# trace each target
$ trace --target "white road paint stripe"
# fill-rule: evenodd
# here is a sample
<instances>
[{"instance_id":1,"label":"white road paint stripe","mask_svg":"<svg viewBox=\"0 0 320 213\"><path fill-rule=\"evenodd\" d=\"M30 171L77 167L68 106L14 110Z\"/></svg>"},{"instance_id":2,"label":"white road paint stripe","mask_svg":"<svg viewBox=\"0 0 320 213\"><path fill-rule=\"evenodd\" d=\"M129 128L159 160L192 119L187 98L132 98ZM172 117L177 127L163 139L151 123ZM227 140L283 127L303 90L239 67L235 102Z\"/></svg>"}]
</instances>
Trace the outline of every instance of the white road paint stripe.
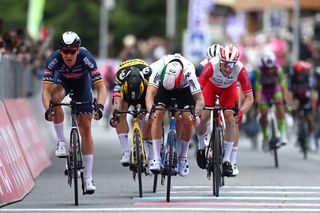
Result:
<instances>
[{"instance_id":1,"label":"white road paint stripe","mask_svg":"<svg viewBox=\"0 0 320 213\"><path fill-rule=\"evenodd\" d=\"M170 198L172 201L177 200L237 200L258 201L320 201L320 197L277 197L273 196L267 197L261 197L257 196L251 197L245 196L247 197L239 196L232 197L226 196L222 196L218 197L212 196L174 196ZM138 200L164 200L167 198L164 196L145 196L141 198L139 197L134 197L131 199Z\"/></svg>"},{"instance_id":2,"label":"white road paint stripe","mask_svg":"<svg viewBox=\"0 0 320 213\"><path fill-rule=\"evenodd\" d=\"M254 191L250 190L244 191L224 191L223 189L219 191L222 194L272 194L295 195L293 194L300 195L320 195L320 192L312 191ZM211 190L201 190L203 191L197 190L186 190L182 191L172 191L169 193L174 194L211 194L214 192ZM157 193L161 194L165 194L167 192L165 191L158 191Z\"/></svg>"},{"instance_id":3,"label":"white road paint stripe","mask_svg":"<svg viewBox=\"0 0 320 213\"><path fill-rule=\"evenodd\" d=\"M0 209L0 212L107 212L105 211L111 212L132 211L132 212L143 211L158 211L156 212L165 211L224 211L231 212L229 211L238 212L315 212L316 210L320 210L320 209L310 208L289 208L285 209L285 208L281 209L277 208L265 208L261 209L257 208L194 208L190 207L186 208L173 208L162 207L158 208L51 208L53 209L45 208L28 208L4 209Z\"/></svg>"},{"instance_id":4,"label":"white road paint stripe","mask_svg":"<svg viewBox=\"0 0 320 213\"><path fill-rule=\"evenodd\" d=\"M271 189L269 190L274 189L310 189L319 190L320 188L320 186L223 186L222 189L226 188L227 189L231 188L232 189ZM210 189L213 187L211 186L173 186L174 189L186 189L191 188L202 189Z\"/></svg>"}]
</instances>

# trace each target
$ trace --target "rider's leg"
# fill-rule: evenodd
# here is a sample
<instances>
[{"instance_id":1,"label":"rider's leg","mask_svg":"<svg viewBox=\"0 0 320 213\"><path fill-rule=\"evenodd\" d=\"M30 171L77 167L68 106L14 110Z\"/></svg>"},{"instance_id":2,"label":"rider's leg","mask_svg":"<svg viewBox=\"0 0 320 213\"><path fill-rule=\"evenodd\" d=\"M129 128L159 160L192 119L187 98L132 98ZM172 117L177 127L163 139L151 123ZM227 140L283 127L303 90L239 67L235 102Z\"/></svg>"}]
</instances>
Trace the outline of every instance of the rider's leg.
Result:
<instances>
[{"instance_id":1,"label":"rider's leg","mask_svg":"<svg viewBox=\"0 0 320 213\"><path fill-rule=\"evenodd\" d=\"M281 136L281 142L283 145L287 144L286 126L285 119L285 111L283 101L282 95L278 97L276 93L275 97L275 101L274 102L276 110L276 116L278 123L278 128L280 132Z\"/></svg>"}]
</instances>

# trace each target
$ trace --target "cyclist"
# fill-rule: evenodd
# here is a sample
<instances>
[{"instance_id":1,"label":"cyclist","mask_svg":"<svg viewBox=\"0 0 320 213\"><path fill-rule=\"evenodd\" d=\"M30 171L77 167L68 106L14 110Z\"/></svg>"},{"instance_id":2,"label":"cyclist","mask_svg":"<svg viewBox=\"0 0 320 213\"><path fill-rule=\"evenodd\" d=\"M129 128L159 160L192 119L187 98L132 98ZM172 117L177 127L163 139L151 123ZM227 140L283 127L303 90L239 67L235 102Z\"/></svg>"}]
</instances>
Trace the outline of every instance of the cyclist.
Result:
<instances>
[{"instance_id":1,"label":"cyclist","mask_svg":"<svg viewBox=\"0 0 320 213\"><path fill-rule=\"evenodd\" d=\"M290 90L294 99L294 105L296 105L298 111L303 110L305 119L308 125L309 135L310 140L315 140L315 123L312 112L312 107L317 104L313 103L312 97L314 85L313 79L311 77L311 69L312 67L310 63L303 61L299 61L294 63L292 67L293 74L290 79Z\"/></svg>"},{"instance_id":2,"label":"cyclist","mask_svg":"<svg viewBox=\"0 0 320 213\"><path fill-rule=\"evenodd\" d=\"M224 140L223 175L226 176L236 175L238 172L238 168L236 164L236 158L238 150L238 145L239 129L238 125L242 120L243 114L247 112L252 105L254 100L252 91L252 87L249 78L248 73L240 60L239 62L240 54L237 48L232 45L227 45L220 49L219 57L214 57L207 63L198 79L200 84L203 88L203 93L205 100L205 105L213 108L216 95L220 95L220 107L234 107L235 101L240 102L239 91L238 93L237 83L239 80L244 97L243 102L240 107L237 118L234 117L234 112L230 110L226 110L224 114L226 125ZM201 120L200 124L196 129L199 139L199 143L204 144L204 136L207 126L206 124L210 118L210 111L204 110L201 114ZM198 150L197 155L197 161L200 168L205 168L206 161L203 150ZM233 174L233 170L237 170L235 174Z\"/></svg>"},{"instance_id":3,"label":"cyclist","mask_svg":"<svg viewBox=\"0 0 320 213\"><path fill-rule=\"evenodd\" d=\"M196 69L196 73L197 77L200 76L201 73L203 69L210 59L214 57L218 56L220 50L222 46L219 44L214 44L210 46L209 46L206 51L206 57L208 58L203 59L200 63L197 70Z\"/></svg>"},{"instance_id":4,"label":"cyclist","mask_svg":"<svg viewBox=\"0 0 320 213\"><path fill-rule=\"evenodd\" d=\"M84 189L85 193L90 194L94 193L96 189L92 176L93 156L93 152L94 146L91 131L91 125L92 117L97 120L102 118L104 105L106 98L106 91L102 77L98 69L94 58L86 48L80 47L81 41L79 37L75 32L69 31L63 33L60 39L59 44L60 49L53 52L47 60L46 66L44 71L42 93L42 99L43 105L46 111L45 116L46 120L53 121L54 127L58 140L55 152L57 157L66 157L67 155L65 138L63 128L64 115L61 107L54 107L54 114L49 114L49 104L51 99L54 102L60 103L64 98L72 90L77 101L88 101L92 102L92 83L97 92L97 103L96 109L92 115L93 108L91 104L81 105L77 107L79 114L79 128L82 141L82 147L83 159L85 168L84 173Z\"/></svg>"},{"instance_id":5,"label":"cyclist","mask_svg":"<svg viewBox=\"0 0 320 213\"><path fill-rule=\"evenodd\" d=\"M276 61L276 57L274 53L268 51L263 54L261 58L261 64L258 68L255 73L255 85L256 91L255 93L256 103L259 109L261 115L260 119L260 123L263 135L263 141L262 148L265 152L269 150L269 142L268 144L269 135L267 125L268 127L268 118L267 120L268 109L271 104L275 104L276 114L279 129L281 136L280 142L283 145L287 144L287 140L285 119L285 115L284 102L287 97L286 80L282 68L277 65Z\"/></svg>"},{"instance_id":6,"label":"cyclist","mask_svg":"<svg viewBox=\"0 0 320 213\"><path fill-rule=\"evenodd\" d=\"M115 118L115 113L118 111L126 111L131 105L138 104L140 105L140 108L145 109L145 97L148 80L151 74L151 69L148 64L144 61L140 59L133 59L122 62L119 66L118 70L115 76L113 92L113 118ZM110 125L116 128L122 152L120 162L124 167L130 166L130 150L128 138L129 126L127 120L127 114L120 114L119 119L111 119ZM152 145L150 133L150 125L144 123L142 126L143 139L145 150L149 158L152 157ZM148 147L151 147L150 152Z\"/></svg>"},{"instance_id":7,"label":"cyclist","mask_svg":"<svg viewBox=\"0 0 320 213\"><path fill-rule=\"evenodd\" d=\"M147 111L151 112L153 105L164 108L170 105L172 98L176 98L177 107L182 108L195 105L195 114L199 115L204 107L204 101L200 86L196 77L194 65L184 57L177 53L176 54L163 56L161 59L151 64L152 72L147 89L146 100ZM200 121L199 116L192 117L189 112L182 112L182 119L177 119L177 140L181 140L181 147L178 159L178 168L180 176L186 176L189 172L189 168L187 156L192 133L192 124L198 125ZM165 114L165 110L158 110L153 114L147 113L146 120L152 120L151 133L153 145L153 160L150 166L150 170L154 173L157 173L160 169L161 164L160 159L160 150L162 138L162 131L160 131Z\"/></svg>"}]
</instances>

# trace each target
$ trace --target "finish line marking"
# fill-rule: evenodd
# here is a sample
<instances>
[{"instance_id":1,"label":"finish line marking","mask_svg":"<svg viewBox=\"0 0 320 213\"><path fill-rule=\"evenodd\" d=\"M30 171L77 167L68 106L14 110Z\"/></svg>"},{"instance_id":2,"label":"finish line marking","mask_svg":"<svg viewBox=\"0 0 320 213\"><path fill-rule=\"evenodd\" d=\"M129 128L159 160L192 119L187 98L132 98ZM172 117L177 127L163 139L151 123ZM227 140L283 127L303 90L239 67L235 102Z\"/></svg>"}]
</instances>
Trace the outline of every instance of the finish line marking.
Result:
<instances>
[{"instance_id":1,"label":"finish line marking","mask_svg":"<svg viewBox=\"0 0 320 213\"><path fill-rule=\"evenodd\" d=\"M157 212L164 211L210 211L210 212L214 211L243 212L258 212L256 211L263 212L315 212L313 211L318 210L320 209L300 208L281 209L273 208L266 208L262 209L252 208L245 208L247 209L242 208L236 209L238 208L191 208L193 207L185 208L166 208L160 207L162 208L51 208L53 209L45 208L34 208L30 209L26 208L14 209L0 209L0 212L97 212L106 211L110 212L133 211L133 212L140 211L159 211Z\"/></svg>"}]
</instances>

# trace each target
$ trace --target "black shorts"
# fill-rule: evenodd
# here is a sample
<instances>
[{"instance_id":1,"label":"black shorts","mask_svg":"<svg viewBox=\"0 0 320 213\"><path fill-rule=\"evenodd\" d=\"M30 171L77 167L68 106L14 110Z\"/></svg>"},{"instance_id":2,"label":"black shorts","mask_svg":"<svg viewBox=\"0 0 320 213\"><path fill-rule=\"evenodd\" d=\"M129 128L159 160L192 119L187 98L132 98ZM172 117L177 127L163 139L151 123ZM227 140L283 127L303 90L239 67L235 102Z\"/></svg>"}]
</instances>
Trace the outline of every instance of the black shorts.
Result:
<instances>
[{"instance_id":1,"label":"black shorts","mask_svg":"<svg viewBox=\"0 0 320 213\"><path fill-rule=\"evenodd\" d=\"M154 101L155 105L159 105L168 106L172 105L172 98L174 98L176 99L176 103L178 107L178 108L182 109L187 106L193 106L196 104L195 103L190 90L189 87L178 89L172 90L168 90L164 89L162 85L159 85L158 91Z\"/></svg>"},{"instance_id":2,"label":"black shorts","mask_svg":"<svg viewBox=\"0 0 320 213\"><path fill-rule=\"evenodd\" d=\"M60 75L56 75L53 83L63 86L66 92L66 94L69 94L72 89L73 91L75 100L81 102L93 102L92 84L91 81L89 74L83 78L75 79L67 79ZM82 105L78 105L77 108L78 113L83 114L92 114L93 108L92 104L86 104Z\"/></svg>"}]
</instances>

